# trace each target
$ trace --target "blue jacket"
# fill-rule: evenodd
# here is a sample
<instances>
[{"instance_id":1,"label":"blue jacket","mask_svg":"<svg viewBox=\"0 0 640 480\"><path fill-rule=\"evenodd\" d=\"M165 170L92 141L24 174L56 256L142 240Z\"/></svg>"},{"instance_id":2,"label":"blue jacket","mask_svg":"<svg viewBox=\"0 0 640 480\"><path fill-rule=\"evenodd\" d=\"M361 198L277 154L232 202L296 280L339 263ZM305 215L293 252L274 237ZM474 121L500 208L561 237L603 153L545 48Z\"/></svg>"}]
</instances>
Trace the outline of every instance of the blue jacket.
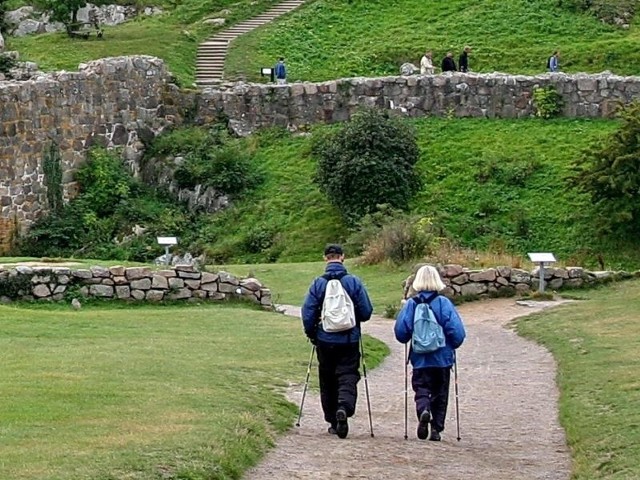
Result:
<instances>
[{"instance_id":1,"label":"blue jacket","mask_svg":"<svg viewBox=\"0 0 640 480\"><path fill-rule=\"evenodd\" d=\"M439 295L430 304L438 323L442 326L446 341L446 345L434 352L421 354L417 354L411 351L410 360L413 368L440 367L451 367L455 362L455 351L463 342L466 335L463 323L457 311L452 303L447 297ZM413 298L407 301L397 317L394 329L396 339L403 344L411 340L413 332L414 313L417 303ZM426 300L433 292L422 291L417 294L421 301Z\"/></svg>"},{"instance_id":2,"label":"blue jacket","mask_svg":"<svg viewBox=\"0 0 640 480\"><path fill-rule=\"evenodd\" d=\"M328 281L322 277L316 278L312 283L306 296L301 313L304 332L310 339L325 343L337 343L342 344L359 342L361 334L360 323L369 320L373 312L373 308L364 285L358 277L348 274L341 278L342 286L353 302L357 326L350 330L342 332L325 332L320 324L323 301ZM348 272L341 262L329 262L326 267L325 274L338 275Z\"/></svg>"},{"instance_id":3,"label":"blue jacket","mask_svg":"<svg viewBox=\"0 0 640 480\"><path fill-rule=\"evenodd\" d=\"M284 63L280 62L278 62L275 66L275 70L274 72L275 78L281 79L285 79L286 77L286 68Z\"/></svg>"}]
</instances>

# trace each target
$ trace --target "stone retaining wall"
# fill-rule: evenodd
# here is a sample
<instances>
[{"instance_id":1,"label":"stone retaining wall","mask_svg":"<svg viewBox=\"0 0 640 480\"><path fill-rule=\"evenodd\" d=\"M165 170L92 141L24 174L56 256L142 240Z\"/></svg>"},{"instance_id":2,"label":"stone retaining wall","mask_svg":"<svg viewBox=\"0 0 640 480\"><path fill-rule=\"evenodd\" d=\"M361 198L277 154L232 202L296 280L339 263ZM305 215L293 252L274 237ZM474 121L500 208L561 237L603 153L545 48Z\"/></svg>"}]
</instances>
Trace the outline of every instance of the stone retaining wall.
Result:
<instances>
[{"instance_id":1,"label":"stone retaining wall","mask_svg":"<svg viewBox=\"0 0 640 480\"><path fill-rule=\"evenodd\" d=\"M546 74L535 76L464 73L420 76L346 79L317 83L296 83L282 86L259 84L224 84L202 90L182 90L172 83L172 77L160 59L144 56L103 59L80 65L78 72L38 73L27 81L0 81L0 219L15 218L13 225L22 231L48 210L43 163L44 154L54 141L60 149L65 199L72 198L76 192L74 173L85 158L86 149L93 145L121 148L132 171L137 174L146 143L168 126L184 124L186 118L198 124L207 124L227 116L231 127L239 134L248 134L259 128L277 125L295 130L311 123L346 121L361 107L388 109L410 117L433 116L524 118L533 115L532 94L536 87L555 86L564 100L564 116L585 118L610 116L618 104L630 102L640 96L640 77L622 77L609 74L587 75ZM2 229L0 233L0 254L13 232Z\"/></svg>"},{"instance_id":2,"label":"stone retaining wall","mask_svg":"<svg viewBox=\"0 0 640 480\"><path fill-rule=\"evenodd\" d=\"M59 301L69 296L87 297L133 301L159 302L165 300L189 300L218 301L233 298L245 299L267 308L272 308L271 291L254 278L239 279L226 272L209 273L196 271L192 265L179 265L170 269L157 271L146 267L131 267L127 268L120 266L108 267L94 266L88 269L72 269L64 267L37 267L19 266L8 269L0 269L0 301L25 300L46 300Z\"/></svg>"},{"instance_id":3,"label":"stone retaining wall","mask_svg":"<svg viewBox=\"0 0 640 480\"><path fill-rule=\"evenodd\" d=\"M531 271L503 266L481 270L474 270L453 264L447 265L436 265L442 279L447 287L440 293L450 298L458 296L508 296L538 291L540 279L540 271L538 267ZM561 268L545 267L544 271L545 291L549 291L592 286L609 281L640 277L640 272L588 271L581 267L567 267ZM414 273L407 278L403 285L405 299L417 294L411 286L415 273L423 264L414 266Z\"/></svg>"}]
</instances>

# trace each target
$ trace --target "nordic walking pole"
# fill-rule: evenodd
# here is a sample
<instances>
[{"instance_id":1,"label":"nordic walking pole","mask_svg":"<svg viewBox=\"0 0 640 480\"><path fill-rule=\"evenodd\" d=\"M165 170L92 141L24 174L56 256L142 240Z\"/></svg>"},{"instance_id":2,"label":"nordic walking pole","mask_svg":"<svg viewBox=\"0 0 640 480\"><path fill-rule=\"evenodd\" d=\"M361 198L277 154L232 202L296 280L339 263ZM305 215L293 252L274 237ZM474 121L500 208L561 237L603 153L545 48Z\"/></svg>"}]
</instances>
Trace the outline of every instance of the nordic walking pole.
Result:
<instances>
[{"instance_id":1,"label":"nordic walking pole","mask_svg":"<svg viewBox=\"0 0 640 480\"><path fill-rule=\"evenodd\" d=\"M368 411L371 437L375 437L374 436L372 421L371 407L370 402L369 393L367 376L365 359L363 341L360 335L360 343L362 356L363 374L364 372L365 390L366 394Z\"/></svg>"},{"instance_id":2,"label":"nordic walking pole","mask_svg":"<svg viewBox=\"0 0 640 480\"><path fill-rule=\"evenodd\" d=\"M458 379L457 356L457 354L455 358L454 369L454 379L455 395L456 413L457 435L457 439L458 443L461 439L460 432L460 426L459 403L459 396Z\"/></svg>"},{"instance_id":3,"label":"nordic walking pole","mask_svg":"<svg viewBox=\"0 0 640 480\"><path fill-rule=\"evenodd\" d=\"M407 343L405 343L404 348L404 368L405 378L404 401L404 439L407 440L408 438L408 370L407 347Z\"/></svg>"},{"instance_id":4,"label":"nordic walking pole","mask_svg":"<svg viewBox=\"0 0 640 480\"><path fill-rule=\"evenodd\" d=\"M313 345L310 356L307 370L305 383L303 393L299 410L299 415L296 423L296 427L300 427L300 422L301 418L306 394L308 387L311 368L316 347L317 346Z\"/></svg>"}]
</instances>

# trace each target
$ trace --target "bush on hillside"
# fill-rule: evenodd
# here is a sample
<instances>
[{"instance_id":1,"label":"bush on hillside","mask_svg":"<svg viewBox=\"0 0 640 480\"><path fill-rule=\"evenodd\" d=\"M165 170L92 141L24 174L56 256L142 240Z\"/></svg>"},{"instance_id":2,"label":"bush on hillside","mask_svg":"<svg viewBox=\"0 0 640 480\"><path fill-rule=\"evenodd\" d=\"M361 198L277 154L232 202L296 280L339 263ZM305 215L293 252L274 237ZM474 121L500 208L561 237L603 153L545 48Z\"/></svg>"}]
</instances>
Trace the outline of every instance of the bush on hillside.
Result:
<instances>
[{"instance_id":1,"label":"bush on hillside","mask_svg":"<svg viewBox=\"0 0 640 480\"><path fill-rule=\"evenodd\" d=\"M640 102L635 102L622 109L619 113L622 123L617 131L590 147L574 165L575 174L572 178L573 184L590 196L600 215L601 223L600 227L605 231L616 231L623 234L640 232Z\"/></svg>"},{"instance_id":2,"label":"bush on hillside","mask_svg":"<svg viewBox=\"0 0 640 480\"><path fill-rule=\"evenodd\" d=\"M588 12L604 22L611 24L618 25L628 24L633 18L635 13L640 5L640 0L558 0L558 5L576 12Z\"/></svg>"},{"instance_id":3,"label":"bush on hillside","mask_svg":"<svg viewBox=\"0 0 640 480\"><path fill-rule=\"evenodd\" d=\"M376 213L366 215L358 225L358 230L348 239L347 244L350 250L362 255L360 260L365 264L376 264L387 262L401 264L422 258L435 250L440 241L430 219L416 215L410 215L394 209L387 205L379 205Z\"/></svg>"},{"instance_id":4,"label":"bush on hillside","mask_svg":"<svg viewBox=\"0 0 640 480\"><path fill-rule=\"evenodd\" d=\"M78 196L57 210L38 220L20 242L19 253L30 256L103 258L107 259L147 261L161 254L162 250L156 243L156 235L188 233L191 219L181 206L176 206L163 192L153 190L133 179L115 153L97 149L89 152L88 160L78 171L76 176L79 186Z\"/></svg>"},{"instance_id":5,"label":"bush on hillside","mask_svg":"<svg viewBox=\"0 0 640 480\"><path fill-rule=\"evenodd\" d=\"M250 153L245 143L231 137L223 125L216 125L209 129L194 127L175 130L154 140L146 156L146 164L150 158L166 156L184 157L183 162L173 171L173 176L179 188L187 188L191 189L199 185L206 187L211 187L221 194L231 197L239 197L259 185L263 180L263 175L253 164Z\"/></svg>"},{"instance_id":6,"label":"bush on hillside","mask_svg":"<svg viewBox=\"0 0 640 480\"><path fill-rule=\"evenodd\" d=\"M396 117L389 117L386 113L370 109L359 112L349 122L314 141L312 152L318 162L318 168L314 179L322 191L326 193L330 202L336 206L349 225L354 225L367 214L374 213L380 204L387 204L395 209L406 210L411 199L421 189L421 181L414 167L419 157L419 150L413 128Z\"/></svg>"}]
</instances>

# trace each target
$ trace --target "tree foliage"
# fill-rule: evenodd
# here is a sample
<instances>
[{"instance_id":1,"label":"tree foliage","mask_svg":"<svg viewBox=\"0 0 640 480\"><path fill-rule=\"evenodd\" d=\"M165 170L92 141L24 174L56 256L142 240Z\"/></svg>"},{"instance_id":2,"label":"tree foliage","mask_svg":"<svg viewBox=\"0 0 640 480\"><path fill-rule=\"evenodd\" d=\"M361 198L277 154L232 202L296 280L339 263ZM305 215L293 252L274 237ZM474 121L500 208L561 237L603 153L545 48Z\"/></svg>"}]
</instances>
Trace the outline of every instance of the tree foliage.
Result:
<instances>
[{"instance_id":1,"label":"tree foliage","mask_svg":"<svg viewBox=\"0 0 640 480\"><path fill-rule=\"evenodd\" d=\"M380 204L386 204L395 209L406 210L410 201L421 187L421 181L414 167L419 158L419 150L413 129L396 117L390 117L385 113L375 110L364 110L355 115L352 119L339 129L317 139L312 146L312 152L319 162L314 180L327 195L330 202L336 206L349 225L354 225L365 215L375 212Z\"/></svg>"},{"instance_id":2,"label":"tree foliage","mask_svg":"<svg viewBox=\"0 0 640 480\"><path fill-rule=\"evenodd\" d=\"M73 31L78 23L77 16L78 10L87 6L87 0L38 0L38 6L49 13L51 20L60 22L64 24L69 34ZM100 5L108 4L109 0L91 0L91 4L99 6Z\"/></svg>"},{"instance_id":3,"label":"tree foliage","mask_svg":"<svg viewBox=\"0 0 640 480\"><path fill-rule=\"evenodd\" d=\"M619 113L622 123L617 131L588 149L574 166L573 182L580 190L589 194L600 215L604 229L608 231L615 230L628 233L640 231L640 103L636 102L624 108Z\"/></svg>"}]
</instances>

